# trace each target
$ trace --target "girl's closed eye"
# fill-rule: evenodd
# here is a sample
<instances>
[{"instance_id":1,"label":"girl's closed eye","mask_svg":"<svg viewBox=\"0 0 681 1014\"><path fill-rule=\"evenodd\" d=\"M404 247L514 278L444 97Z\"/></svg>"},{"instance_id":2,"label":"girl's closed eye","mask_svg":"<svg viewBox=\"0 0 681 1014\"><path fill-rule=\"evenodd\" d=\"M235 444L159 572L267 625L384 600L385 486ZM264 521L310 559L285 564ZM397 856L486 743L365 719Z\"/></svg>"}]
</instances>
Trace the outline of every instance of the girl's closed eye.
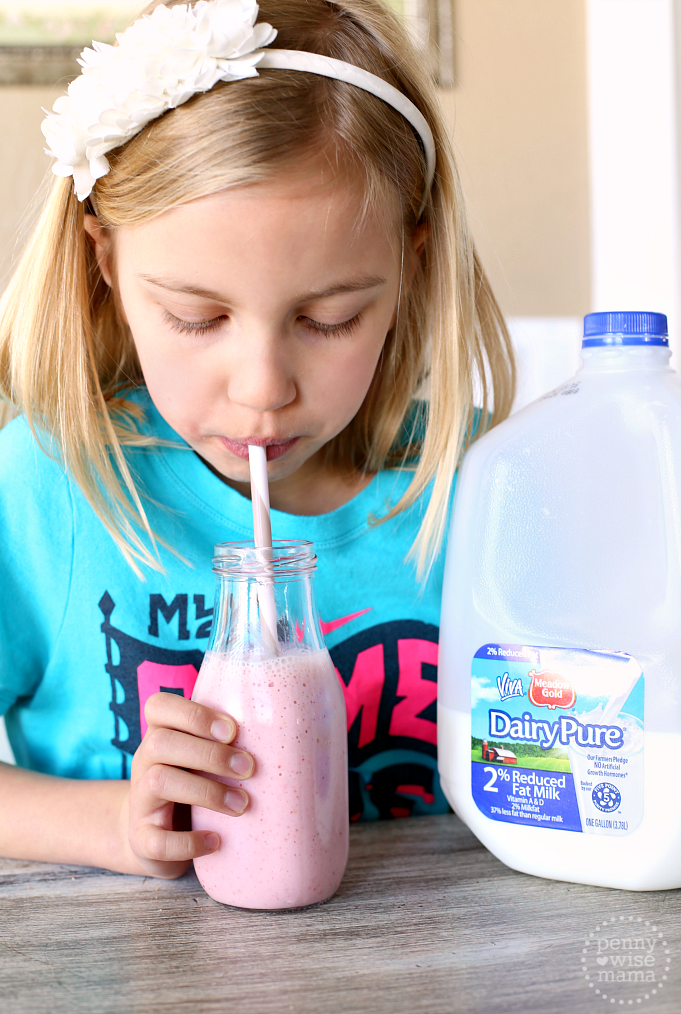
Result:
<instances>
[{"instance_id":1,"label":"girl's closed eye","mask_svg":"<svg viewBox=\"0 0 681 1014\"><path fill-rule=\"evenodd\" d=\"M177 317L165 309L163 315L164 322L177 332L184 334L205 334L216 330L227 320L227 316L223 315L210 319L202 321L187 321Z\"/></svg>"},{"instance_id":2,"label":"girl's closed eye","mask_svg":"<svg viewBox=\"0 0 681 1014\"><path fill-rule=\"evenodd\" d=\"M362 319L362 314L358 313L353 317L345 321L335 324L330 324L317 321L309 317L301 316L297 318L308 329L318 333L335 336L342 336L351 334L357 327Z\"/></svg>"},{"instance_id":3,"label":"girl's closed eye","mask_svg":"<svg viewBox=\"0 0 681 1014\"><path fill-rule=\"evenodd\" d=\"M204 334L215 331L229 318L225 315L202 321L186 321L165 310L163 315L165 323L178 332L184 334ZM332 324L321 322L305 316L300 316L296 319L301 322L306 329L321 334L333 336L342 336L351 334L357 327L363 318L359 312L353 317L340 323Z\"/></svg>"}]
</instances>

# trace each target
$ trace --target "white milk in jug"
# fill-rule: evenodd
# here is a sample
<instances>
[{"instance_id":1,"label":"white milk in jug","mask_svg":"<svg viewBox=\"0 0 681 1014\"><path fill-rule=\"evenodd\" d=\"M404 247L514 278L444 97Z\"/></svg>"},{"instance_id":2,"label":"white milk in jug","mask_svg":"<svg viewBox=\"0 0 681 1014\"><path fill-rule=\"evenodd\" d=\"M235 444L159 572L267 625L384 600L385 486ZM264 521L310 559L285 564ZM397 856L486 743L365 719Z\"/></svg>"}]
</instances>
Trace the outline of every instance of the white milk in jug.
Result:
<instances>
[{"instance_id":1,"label":"white milk in jug","mask_svg":"<svg viewBox=\"0 0 681 1014\"><path fill-rule=\"evenodd\" d=\"M452 806L485 845L507 865L532 875L638 891L681 887L681 793L675 776L681 757L681 384L669 365L666 317L651 313L612 313L587 316L581 368L575 377L487 433L467 451L457 487L447 554L440 633L438 748L441 783Z\"/></svg>"}]
</instances>

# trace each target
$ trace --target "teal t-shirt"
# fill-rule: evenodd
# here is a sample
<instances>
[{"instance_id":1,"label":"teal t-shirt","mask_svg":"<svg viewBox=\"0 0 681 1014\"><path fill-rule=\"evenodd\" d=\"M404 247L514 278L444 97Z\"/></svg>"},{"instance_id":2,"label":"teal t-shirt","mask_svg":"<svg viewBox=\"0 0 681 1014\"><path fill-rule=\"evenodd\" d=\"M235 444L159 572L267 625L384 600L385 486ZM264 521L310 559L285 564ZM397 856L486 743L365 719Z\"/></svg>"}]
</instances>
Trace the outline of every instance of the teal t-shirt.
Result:
<instances>
[{"instance_id":1,"label":"teal t-shirt","mask_svg":"<svg viewBox=\"0 0 681 1014\"><path fill-rule=\"evenodd\" d=\"M180 446L126 451L147 498L145 504L153 530L187 562L161 547L164 576L148 570L143 581L136 576L62 466L40 449L23 418L12 421L0 434L0 706L17 763L25 768L75 778L128 778L131 758L141 741L143 708L149 694L164 688L189 696L209 638L215 583L210 564L215 543L252 538L251 503L221 481L161 418L144 389L134 395L145 409L149 431ZM436 561L425 588L417 584L413 565L404 559L417 533L427 501L425 497L397 518L376 527L368 522L400 498L412 477L409 472L383 471L355 498L329 514L307 517L272 511L273 537L312 539L319 559L316 592L325 638L344 689L348 715L351 820L447 812L448 807L439 785L436 762L437 650L443 555Z\"/></svg>"}]
</instances>

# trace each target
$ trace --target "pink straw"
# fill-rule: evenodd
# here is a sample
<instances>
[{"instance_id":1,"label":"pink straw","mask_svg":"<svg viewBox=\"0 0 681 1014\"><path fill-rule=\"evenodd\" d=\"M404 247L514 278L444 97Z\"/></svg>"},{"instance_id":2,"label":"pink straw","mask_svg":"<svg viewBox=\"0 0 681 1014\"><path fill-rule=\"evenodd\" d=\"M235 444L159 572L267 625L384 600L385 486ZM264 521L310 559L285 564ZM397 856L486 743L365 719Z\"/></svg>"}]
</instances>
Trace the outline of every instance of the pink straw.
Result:
<instances>
[{"instance_id":1,"label":"pink straw","mask_svg":"<svg viewBox=\"0 0 681 1014\"><path fill-rule=\"evenodd\" d=\"M254 534L255 548L272 548L271 524L267 467L266 448L249 444L249 458Z\"/></svg>"},{"instance_id":2,"label":"pink straw","mask_svg":"<svg viewBox=\"0 0 681 1014\"><path fill-rule=\"evenodd\" d=\"M264 644L277 655L278 653L277 618L272 569L272 542L266 448L249 444L249 459L255 548L264 552L257 556L270 565L268 571L272 574L272 578L259 581L258 598Z\"/></svg>"}]
</instances>

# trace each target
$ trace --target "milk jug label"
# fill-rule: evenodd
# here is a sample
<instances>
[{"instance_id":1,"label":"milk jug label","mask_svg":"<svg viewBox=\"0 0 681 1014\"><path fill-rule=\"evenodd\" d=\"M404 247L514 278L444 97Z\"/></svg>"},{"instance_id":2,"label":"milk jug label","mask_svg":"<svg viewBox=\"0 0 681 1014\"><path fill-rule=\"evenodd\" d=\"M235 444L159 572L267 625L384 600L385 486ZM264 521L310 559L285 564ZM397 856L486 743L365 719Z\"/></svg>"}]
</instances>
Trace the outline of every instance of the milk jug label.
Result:
<instances>
[{"instance_id":1,"label":"milk jug label","mask_svg":"<svg viewBox=\"0 0 681 1014\"><path fill-rule=\"evenodd\" d=\"M472 795L479 809L489 818L500 821L601 835L624 836L638 828L643 816L644 676L636 659L626 653L506 644L486 644L477 651L472 663L471 705L472 749Z\"/></svg>"}]
</instances>

